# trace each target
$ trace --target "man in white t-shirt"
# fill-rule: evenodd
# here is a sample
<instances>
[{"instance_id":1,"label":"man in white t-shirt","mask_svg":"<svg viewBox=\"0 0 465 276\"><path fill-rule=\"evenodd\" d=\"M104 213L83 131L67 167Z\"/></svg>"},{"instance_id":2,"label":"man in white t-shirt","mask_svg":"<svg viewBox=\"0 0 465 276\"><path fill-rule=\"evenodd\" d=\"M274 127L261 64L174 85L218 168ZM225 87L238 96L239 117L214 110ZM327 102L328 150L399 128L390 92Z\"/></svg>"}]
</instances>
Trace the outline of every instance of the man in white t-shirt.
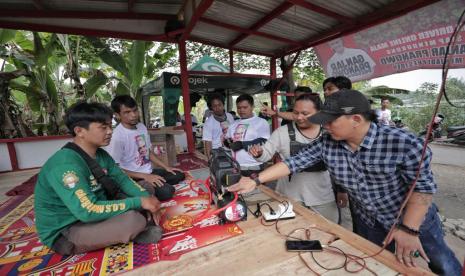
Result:
<instances>
[{"instance_id":1,"label":"man in white t-shirt","mask_svg":"<svg viewBox=\"0 0 465 276\"><path fill-rule=\"evenodd\" d=\"M379 124L388 126L392 124L391 115L391 110L387 108L389 108L390 103L389 99L384 98L382 99L381 100L381 109L377 110L377 116Z\"/></svg>"},{"instance_id":2,"label":"man in white t-shirt","mask_svg":"<svg viewBox=\"0 0 465 276\"><path fill-rule=\"evenodd\" d=\"M232 154L234 159L240 164L242 174L249 177L251 174L259 172L263 169L263 163L256 160L248 153L248 149L255 144L263 144L270 136L270 127L267 121L254 115L253 111L254 105L253 97L247 94L241 94L236 100L237 111L241 119L235 121L229 128L226 136L228 139L226 144L233 152Z\"/></svg>"},{"instance_id":3,"label":"man in white t-shirt","mask_svg":"<svg viewBox=\"0 0 465 276\"><path fill-rule=\"evenodd\" d=\"M212 150L216 150L224 145L224 140L227 133L229 127L234 121L233 116L224 110L224 98L219 94L214 94L209 97L209 106L211 106L211 116L208 117L203 126L203 135L202 139L204 142L204 151L205 155L209 158Z\"/></svg>"},{"instance_id":4,"label":"man in white t-shirt","mask_svg":"<svg viewBox=\"0 0 465 276\"><path fill-rule=\"evenodd\" d=\"M134 99L127 95L116 96L111 103L111 107L120 123L113 131L113 135L110 144L106 149L120 167L131 177L140 181L140 184L160 200L166 200L172 197L174 193L174 187L171 186L183 180L185 176L183 172L179 169L170 167L157 158L152 151L150 137L146 128L143 124L139 122L139 113L137 105ZM153 168L152 164L161 168Z\"/></svg>"},{"instance_id":5,"label":"man in white t-shirt","mask_svg":"<svg viewBox=\"0 0 465 276\"><path fill-rule=\"evenodd\" d=\"M360 49L346 48L344 47L342 38L338 38L329 42L328 43L334 52L334 53L328 61L326 69L327 76L338 76L342 75L347 77L353 81L363 80L369 78L374 72L374 68L376 64L370 56L364 51Z\"/></svg>"}]
</instances>

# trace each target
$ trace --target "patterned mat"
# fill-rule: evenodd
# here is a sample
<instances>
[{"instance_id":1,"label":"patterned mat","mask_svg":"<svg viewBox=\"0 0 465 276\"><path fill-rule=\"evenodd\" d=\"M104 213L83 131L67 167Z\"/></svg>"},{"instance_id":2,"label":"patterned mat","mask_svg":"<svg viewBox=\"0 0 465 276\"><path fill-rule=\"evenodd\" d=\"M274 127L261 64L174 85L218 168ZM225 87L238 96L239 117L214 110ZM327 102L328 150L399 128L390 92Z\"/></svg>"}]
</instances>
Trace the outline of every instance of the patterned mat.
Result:
<instances>
[{"instance_id":1,"label":"patterned mat","mask_svg":"<svg viewBox=\"0 0 465 276\"><path fill-rule=\"evenodd\" d=\"M72 256L63 256L55 253L40 243L36 233L33 206L34 196L15 196L0 205L0 275L105 275L128 271L149 264L165 260L176 260L183 254L201 247L242 234L242 230L235 224L220 225L216 217L207 218L192 226L194 218L204 210L206 206L205 201L207 197L185 181L177 185L177 195L170 201L163 203L165 209L162 223L167 233L159 243L155 244L144 245L131 243L114 245L98 251Z\"/></svg>"}]
</instances>

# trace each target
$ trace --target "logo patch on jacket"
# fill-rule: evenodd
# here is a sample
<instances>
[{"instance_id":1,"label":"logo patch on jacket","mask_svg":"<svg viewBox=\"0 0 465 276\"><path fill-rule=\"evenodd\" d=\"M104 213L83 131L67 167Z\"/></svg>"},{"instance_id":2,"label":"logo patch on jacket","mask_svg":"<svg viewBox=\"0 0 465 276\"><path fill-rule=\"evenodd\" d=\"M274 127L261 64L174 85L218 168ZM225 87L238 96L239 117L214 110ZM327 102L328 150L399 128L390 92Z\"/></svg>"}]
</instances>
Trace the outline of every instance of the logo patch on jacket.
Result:
<instances>
[{"instance_id":1,"label":"logo patch on jacket","mask_svg":"<svg viewBox=\"0 0 465 276\"><path fill-rule=\"evenodd\" d=\"M69 188L73 189L79 181L79 179L75 172L73 171L67 171L67 172L63 174L63 180L64 186Z\"/></svg>"}]
</instances>

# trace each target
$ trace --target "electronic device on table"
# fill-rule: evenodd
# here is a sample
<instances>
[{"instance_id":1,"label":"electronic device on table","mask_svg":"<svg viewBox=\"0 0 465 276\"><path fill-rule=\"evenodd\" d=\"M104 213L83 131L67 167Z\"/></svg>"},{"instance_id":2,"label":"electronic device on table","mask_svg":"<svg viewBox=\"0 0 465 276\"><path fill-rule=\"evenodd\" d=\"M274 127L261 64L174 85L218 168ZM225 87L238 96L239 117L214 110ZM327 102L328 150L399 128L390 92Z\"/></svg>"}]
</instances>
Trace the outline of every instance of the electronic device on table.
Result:
<instances>
[{"instance_id":1,"label":"electronic device on table","mask_svg":"<svg viewBox=\"0 0 465 276\"><path fill-rule=\"evenodd\" d=\"M210 175L210 187L213 197L215 203L219 209L226 207L224 210L219 213L219 217L225 222L235 222L247 219L247 204L240 198L238 198L237 193L233 193L226 190L226 188L238 182L241 177L241 172L239 163L230 156L223 148L212 151L212 155L209 161Z\"/></svg>"},{"instance_id":2,"label":"electronic device on table","mask_svg":"<svg viewBox=\"0 0 465 276\"><path fill-rule=\"evenodd\" d=\"M313 252L322 251L323 249L321 244L319 240L286 240L285 244L286 246L287 251L296 251Z\"/></svg>"}]
</instances>

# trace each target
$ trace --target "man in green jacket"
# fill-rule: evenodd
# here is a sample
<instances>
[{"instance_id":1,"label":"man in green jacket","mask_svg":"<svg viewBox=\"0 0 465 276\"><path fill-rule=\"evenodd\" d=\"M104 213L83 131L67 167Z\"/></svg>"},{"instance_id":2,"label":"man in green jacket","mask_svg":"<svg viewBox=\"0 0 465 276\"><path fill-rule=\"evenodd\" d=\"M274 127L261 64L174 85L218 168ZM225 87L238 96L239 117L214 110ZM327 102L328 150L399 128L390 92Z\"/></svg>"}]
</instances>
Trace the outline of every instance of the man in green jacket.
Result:
<instances>
[{"instance_id":1,"label":"man in green jacket","mask_svg":"<svg viewBox=\"0 0 465 276\"><path fill-rule=\"evenodd\" d=\"M102 171L112 180L111 184L120 190L120 194L124 194L123 199L111 198L110 193L96 179L84 158L75 150L68 148L60 149L49 159L41 169L35 189L35 211L37 231L41 242L60 254L66 255L83 253L119 243L125 243L132 241L143 243L157 242L161 236L161 229L153 223L153 216L157 217L157 213L160 208L160 202L121 171L114 161L101 147L108 145L112 135L111 119L113 113L109 107L98 103L78 103L70 108L65 115L65 123L73 137L73 142L100 166Z\"/></svg>"}]
</instances>

